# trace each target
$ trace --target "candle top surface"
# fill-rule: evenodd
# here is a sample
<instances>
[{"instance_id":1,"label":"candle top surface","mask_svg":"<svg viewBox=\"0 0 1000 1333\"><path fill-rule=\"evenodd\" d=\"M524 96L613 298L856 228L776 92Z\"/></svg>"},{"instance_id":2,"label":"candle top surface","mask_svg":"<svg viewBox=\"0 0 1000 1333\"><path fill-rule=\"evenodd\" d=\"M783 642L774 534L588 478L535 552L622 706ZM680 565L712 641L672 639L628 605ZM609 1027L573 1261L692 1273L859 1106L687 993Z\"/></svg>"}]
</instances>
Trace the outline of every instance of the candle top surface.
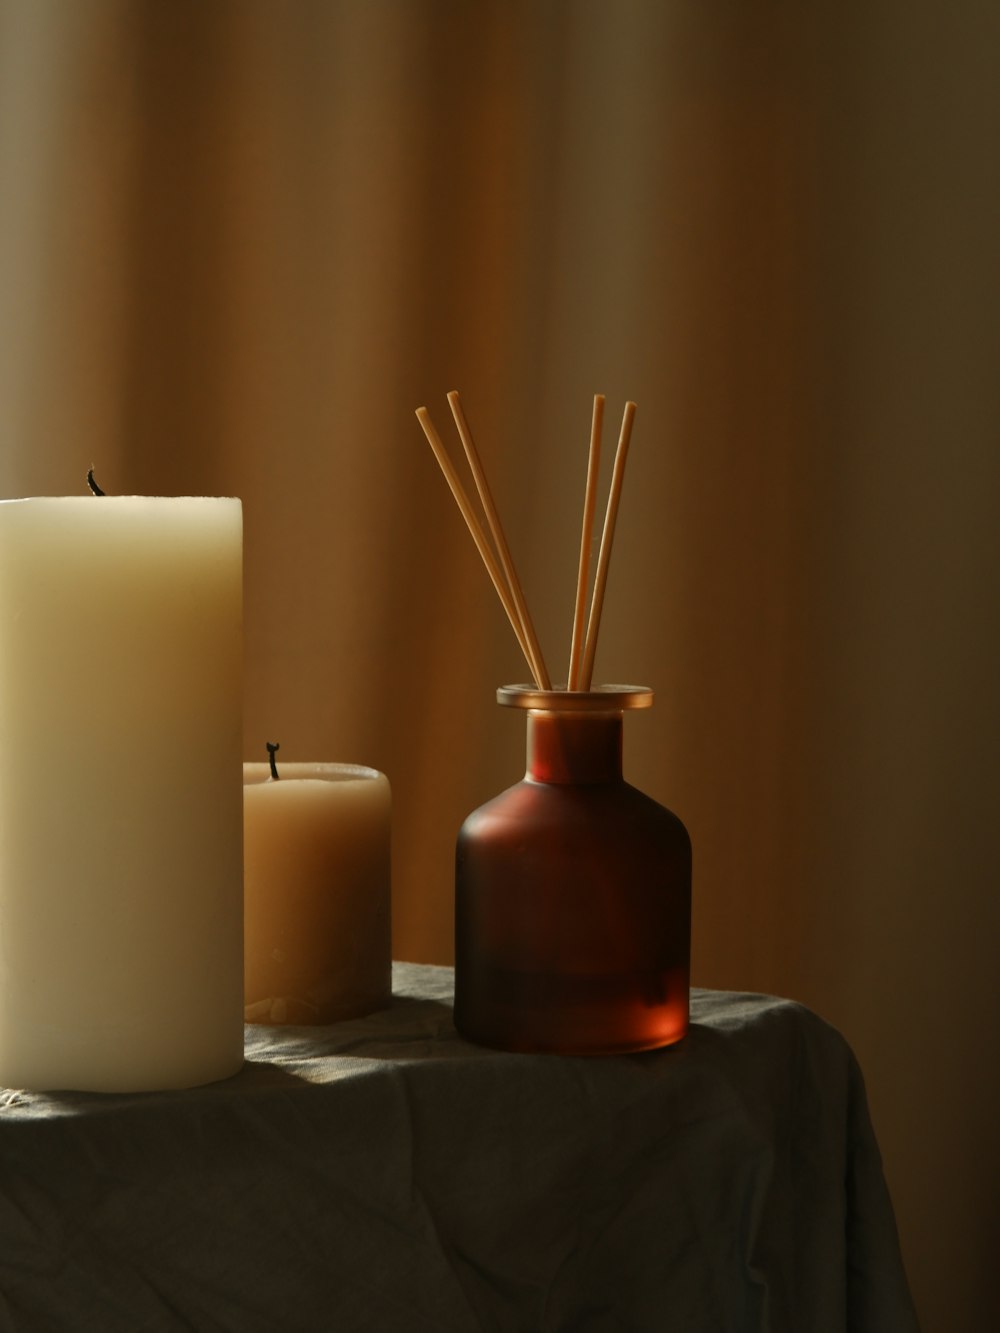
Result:
<instances>
[{"instance_id":1,"label":"candle top surface","mask_svg":"<svg viewBox=\"0 0 1000 1333\"><path fill-rule=\"evenodd\" d=\"M103 495L101 495L82 494L67 496L40 496L0 498L0 506L62 506L67 505L98 509L106 503L117 505L126 502L133 504L172 504L178 502L189 503L193 502L241 504L240 499L236 497L186 496Z\"/></svg>"},{"instance_id":2,"label":"candle top surface","mask_svg":"<svg viewBox=\"0 0 1000 1333\"><path fill-rule=\"evenodd\" d=\"M279 776L276 781L271 775L270 766L267 762L243 763L243 786L268 786L277 789L290 782L298 783L309 782L318 784L385 781L384 775L374 768L352 764L316 762L286 762L278 760Z\"/></svg>"}]
</instances>

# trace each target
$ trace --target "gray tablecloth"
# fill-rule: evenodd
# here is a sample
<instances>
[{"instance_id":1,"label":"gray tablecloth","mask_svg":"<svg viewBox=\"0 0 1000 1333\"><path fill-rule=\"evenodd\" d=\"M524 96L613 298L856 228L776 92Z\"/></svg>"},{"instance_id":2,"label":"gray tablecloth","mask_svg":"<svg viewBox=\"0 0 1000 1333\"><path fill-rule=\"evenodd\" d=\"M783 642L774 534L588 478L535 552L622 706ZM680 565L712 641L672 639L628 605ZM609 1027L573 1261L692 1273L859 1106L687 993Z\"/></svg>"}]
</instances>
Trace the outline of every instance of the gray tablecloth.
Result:
<instances>
[{"instance_id":1,"label":"gray tablecloth","mask_svg":"<svg viewBox=\"0 0 1000 1333\"><path fill-rule=\"evenodd\" d=\"M364 1019L321 1028L247 1028L247 1067L234 1079L185 1093L118 1095L0 1093L0 1327L1 1333L195 1331L207 1333L423 1333L620 1333L909 1333L916 1328L859 1069L841 1036L806 1009L783 999L695 990L691 1035L678 1047L658 1053L595 1059L503 1055L463 1043L451 1026L451 970L397 963L392 1008Z\"/></svg>"}]
</instances>

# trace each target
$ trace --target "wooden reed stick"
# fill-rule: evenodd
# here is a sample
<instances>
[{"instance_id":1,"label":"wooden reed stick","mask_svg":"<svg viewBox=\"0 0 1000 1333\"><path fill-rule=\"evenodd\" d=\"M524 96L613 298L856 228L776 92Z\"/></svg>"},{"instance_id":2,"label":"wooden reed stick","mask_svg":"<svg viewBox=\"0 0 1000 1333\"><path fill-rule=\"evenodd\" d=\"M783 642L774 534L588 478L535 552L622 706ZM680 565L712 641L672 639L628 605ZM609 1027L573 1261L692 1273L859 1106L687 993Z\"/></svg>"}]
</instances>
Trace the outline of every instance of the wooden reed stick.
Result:
<instances>
[{"instance_id":1,"label":"wooden reed stick","mask_svg":"<svg viewBox=\"0 0 1000 1333\"><path fill-rule=\"evenodd\" d=\"M450 391L447 397L477 488L483 508L517 613L527 650L527 657L537 683L542 690L549 690L551 685L541 650L494 501L469 427L457 391Z\"/></svg>"},{"instance_id":2,"label":"wooden reed stick","mask_svg":"<svg viewBox=\"0 0 1000 1333\"><path fill-rule=\"evenodd\" d=\"M524 636L517 609L506 583L505 578L467 495L425 406L416 410L417 418L460 510L510 622L529 667L534 674L536 684L542 687L533 663L528 643Z\"/></svg>"},{"instance_id":3,"label":"wooden reed stick","mask_svg":"<svg viewBox=\"0 0 1000 1333\"><path fill-rule=\"evenodd\" d=\"M580 689L586 691L590 689L611 553L629 444L636 407L634 402L628 401L625 407L621 431L615 459L597 566L581 674Z\"/></svg>"},{"instance_id":4,"label":"wooden reed stick","mask_svg":"<svg viewBox=\"0 0 1000 1333\"><path fill-rule=\"evenodd\" d=\"M571 692L579 689L580 670L583 647L593 521L595 509L605 397L599 394L594 399L579 561L570 657L567 679L567 687Z\"/></svg>"}]
</instances>

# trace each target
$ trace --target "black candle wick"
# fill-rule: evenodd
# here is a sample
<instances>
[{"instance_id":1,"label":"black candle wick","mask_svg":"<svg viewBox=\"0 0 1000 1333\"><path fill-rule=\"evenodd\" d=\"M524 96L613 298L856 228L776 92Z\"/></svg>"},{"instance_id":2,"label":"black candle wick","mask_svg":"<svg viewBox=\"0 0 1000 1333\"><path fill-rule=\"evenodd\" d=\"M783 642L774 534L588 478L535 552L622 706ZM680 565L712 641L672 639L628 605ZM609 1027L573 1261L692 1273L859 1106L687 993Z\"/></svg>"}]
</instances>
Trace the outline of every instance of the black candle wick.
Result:
<instances>
[{"instance_id":1,"label":"black candle wick","mask_svg":"<svg viewBox=\"0 0 1000 1333\"><path fill-rule=\"evenodd\" d=\"M106 494L96 481L94 477L94 471L92 467L87 473L87 482L90 489L95 496L105 496Z\"/></svg>"},{"instance_id":2,"label":"black candle wick","mask_svg":"<svg viewBox=\"0 0 1000 1333\"><path fill-rule=\"evenodd\" d=\"M266 747L268 751L272 779L278 780L279 776L275 760L275 754L280 748L279 743L266 742Z\"/></svg>"}]
</instances>

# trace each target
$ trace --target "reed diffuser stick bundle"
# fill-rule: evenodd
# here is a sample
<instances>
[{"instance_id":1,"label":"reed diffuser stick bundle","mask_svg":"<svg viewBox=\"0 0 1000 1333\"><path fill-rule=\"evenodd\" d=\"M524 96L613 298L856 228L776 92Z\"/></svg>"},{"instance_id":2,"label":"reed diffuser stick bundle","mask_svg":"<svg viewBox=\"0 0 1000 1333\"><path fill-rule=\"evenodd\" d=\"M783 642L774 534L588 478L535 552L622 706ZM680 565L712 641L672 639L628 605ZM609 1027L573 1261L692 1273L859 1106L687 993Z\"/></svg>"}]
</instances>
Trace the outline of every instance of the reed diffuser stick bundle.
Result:
<instances>
[{"instance_id":1,"label":"reed diffuser stick bundle","mask_svg":"<svg viewBox=\"0 0 1000 1333\"><path fill-rule=\"evenodd\" d=\"M415 413L469 530L506 613L538 690L549 691L553 688L492 494L457 392L452 390L447 397L490 532L491 543L425 407L418 408ZM594 403L568 677L565 691L586 692L590 689L623 480L636 405L627 401L613 468L586 631L584 636L590 549L598 481L604 402L604 395L595 395Z\"/></svg>"}]
</instances>

